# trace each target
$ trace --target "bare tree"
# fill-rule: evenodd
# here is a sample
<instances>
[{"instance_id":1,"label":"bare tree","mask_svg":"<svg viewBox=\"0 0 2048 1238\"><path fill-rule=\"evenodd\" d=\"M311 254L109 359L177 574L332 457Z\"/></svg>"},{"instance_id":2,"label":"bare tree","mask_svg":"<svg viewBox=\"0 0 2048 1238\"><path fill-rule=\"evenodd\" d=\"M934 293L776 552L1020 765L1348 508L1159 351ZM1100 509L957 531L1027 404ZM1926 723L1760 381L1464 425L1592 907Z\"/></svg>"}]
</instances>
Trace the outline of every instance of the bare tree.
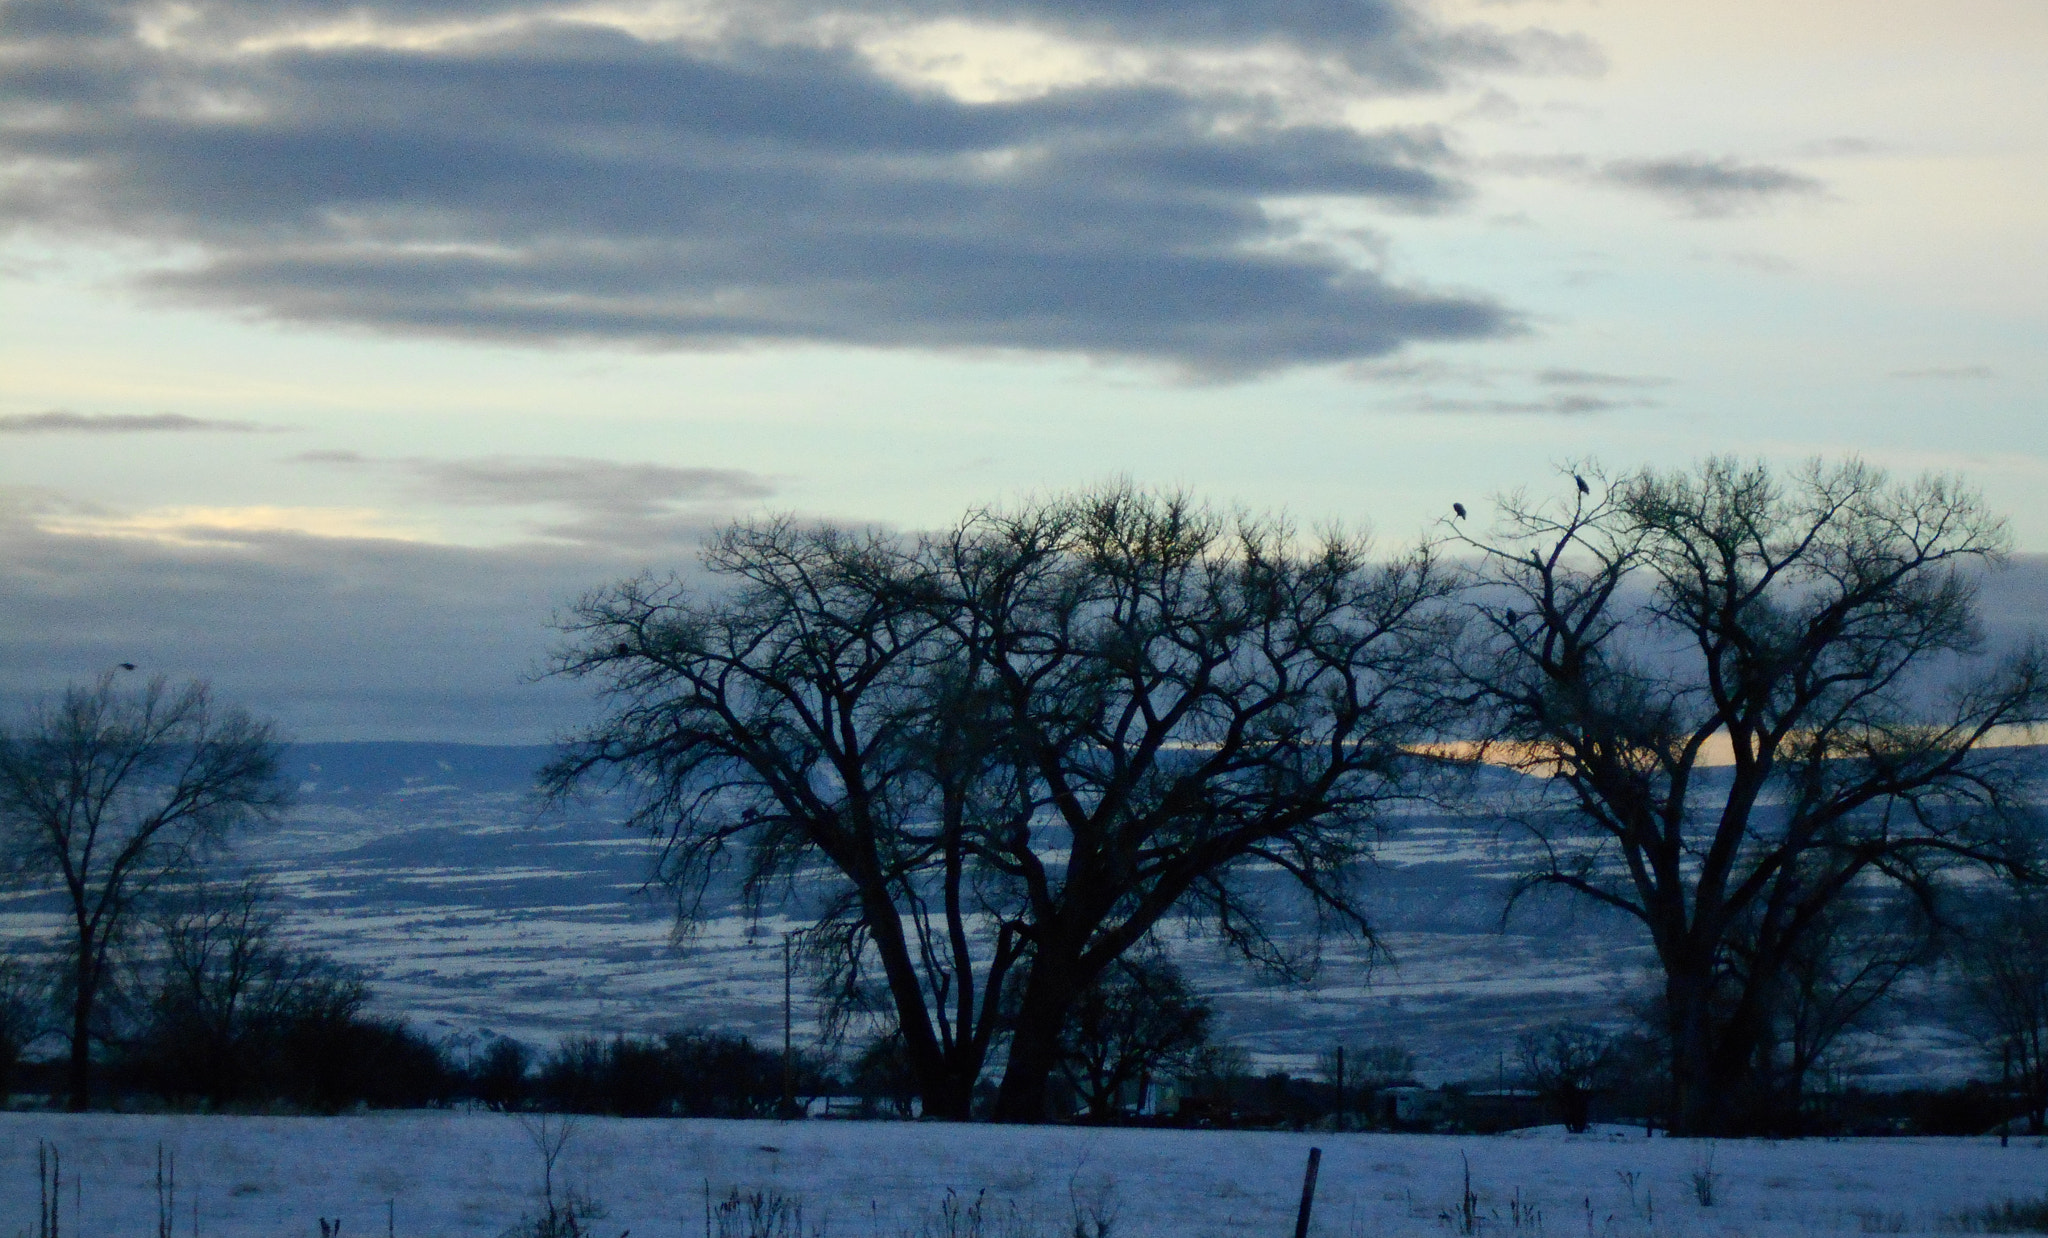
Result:
<instances>
[{"instance_id":1,"label":"bare tree","mask_svg":"<svg viewBox=\"0 0 2048 1238\"><path fill-rule=\"evenodd\" d=\"M1936 908L1922 906L1912 897L1882 889L1845 895L1820 914L1787 953L1775 997L1768 1001L1775 1023L1759 1049L1757 1068L1760 1091L1777 1111L1779 1125L1796 1125L1799 1105L1809 1079L1824 1067L1838 1062L1837 1047L1848 1033L1871 1030L1881 1022L1882 1002L1906 976L1932 965L1939 956L1943 933ZM1745 968L1751 953L1740 940L1733 952L1735 968Z\"/></svg>"},{"instance_id":2,"label":"bare tree","mask_svg":"<svg viewBox=\"0 0 2048 1238\"><path fill-rule=\"evenodd\" d=\"M11 1092L14 1075L24 1052L44 1031L48 992L46 969L14 957L0 957L0 1105Z\"/></svg>"},{"instance_id":3,"label":"bare tree","mask_svg":"<svg viewBox=\"0 0 2048 1238\"><path fill-rule=\"evenodd\" d=\"M876 959L927 1114L963 1119L1001 1021L1003 989L1023 950L1013 928L986 932L974 890L965 837L988 807L978 774L986 761L962 715L941 622L930 612L935 586L914 544L883 535L777 521L730 527L708 545L703 559L718 588L700 597L678 582L630 581L582 600L565 628L578 643L561 658L565 673L602 676L612 711L543 776L545 785L563 795L585 780L612 776L638 800L630 823L662 843L659 876L677 896L678 926L687 931L722 865L735 860L752 906L781 891L776 882L806 866L835 879L807 943L835 963L840 992L850 1000L864 994L862 961Z\"/></svg>"},{"instance_id":4,"label":"bare tree","mask_svg":"<svg viewBox=\"0 0 2048 1238\"><path fill-rule=\"evenodd\" d=\"M1344 882L1428 715L1417 669L1442 633L1442 582L1427 554L1376 568L1356 542L1335 536L1303 552L1286 527L1213 515L1188 502L1116 488L1003 513L977 512L948 536L911 540L776 522L728 529L704 559L723 591L699 598L679 585L634 581L584 600L573 613L564 672L601 675L613 709L546 777L557 793L608 774L639 799L634 820L665 843L664 873L691 917L716 865L736 853L755 898L803 864L822 859L840 883L811 937L850 993L868 959L879 972L930 1114L963 1117L990 1047L1007 1025L1011 1039L998 1116L1037 1121L1071 1002L1168 915L1205 910L1232 942L1278 966L1290 962L1263 932L1263 911L1237 880L1237 869L1263 863L1292 874L1318 907L1362 928Z\"/></svg>"},{"instance_id":5,"label":"bare tree","mask_svg":"<svg viewBox=\"0 0 2048 1238\"><path fill-rule=\"evenodd\" d=\"M1999 559L2006 534L1972 494L1942 477L1898 485L1864 464L1810 465L1788 478L1718 459L1692 471L1604 478L1555 505L1504 499L1497 533L1464 541L1478 557L1474 594L1481 636L1464 651L1460 674L1485 712L1490 756L1525 771L1560 802L1522 816L1540 860L1521 887L1560 886L1634 916L1647 930L1661 965L1677 1131L1709 1134L1755 1124L1762 1104L1757 1067L1791 963L1844 897L1875 882L1925 894L1950 863L2017 864L2010 825L2016 766L1984 743L2008 727L2040 721L2048 702L2048 675L2038 643L1974 675L1954 660L1979 648L1970 568Z\"/></svg>"},{"instance_id":6,"label":"bare tree","mask_svg":"<svg viewBox=\"0 0 2048 1238\"><path fill-rule=\"evenodd\" d=\"M941 549L951 625L1024 781L1030 826L981 832L979 863L996 878L1030 954L994 1114L1001 1120L1042 1121L1048 1080L1071 1002L1168 916L1202 917L1245 955L1282 973L1305 971L1314 953L1294 953L1267 933L1270 912L1246 874L1261 867L1287 874L1315 920L1371 936L1350 882L1386 802L1402 794L1413 743L1430 737L1439 705L1425 667L1455 621L1440 605L1446 584L1429 552L1375 565L1361 542L1335 533L1303 546L1286 525L1213 513L1185 499L1115 488L1009 513L977 513Z\"/></svg>"},{"instance_id":7,"label":"bare tree","mask_svg":"<svg viewBox=\"0 0 2048 1238\"><path fill-rule=\"evenodd\" d=\"M1526 1084L1550 1105L1571 1134L1589 1130L1591 1101L1606 1084L1606 1076L1616 1057L1617 1038L1600 1028L1573 1022L1557 1022L1522 1034L1517 1041L1517 1061Z\"/></svg>"},{"instance_id":8,"label":"bare tree","mask_svg":"<svg viewBox=\"0 0 2048 1238\"><path fill-rule=\"evenodd\" d=\"M134 693L119 690L111 673L89 687L72 687L56 703L38 708L19 731L0 731L0 830L15 871L63 892L70 921L65 937L69 1036L68 1104L79 1111L89 1104L95 1011L113 952L137 910L167 879L188 871L240 824L275 813L286 797L277 776L278 750L270 728L238 710L216 710L203 683L172 690L161 677Z\"/></svg>"},{"instance_id":9,"label":"bare tree","mask_svg":"<svg viewBox=\"0 0 2048 1238\"><path fill-rule=\"evenodd\" d=\"M1979 914L1965 932L1956 951L1960 989L1968 1015L1965 1022L2023 1104L2032 1134L2048 1132L2048 891L2023 886L2000 893L1989 910Z\"/></svg>"},{"instance_id":10,"label":"bare tree","mask_svg":"<svg viewBox=\"0 0 2048 1238\"><path fill-rule=\"evenodd\" d=\"M1141 1097L1153 1076L1178 1073L1193 1064L1195 1054L1206 1044L1213 1013L1209 1005L1190 989L1178 968L1166 959L1131 955L1118 960L1073 1004L1062 1038L1062 1073L1075 1087L1094 1122L1108 1122L1116 1116L1121 1095L1128 1086L1138 1084Z\"/></svg>"},{"instance_id":11,"label":"bare tree","mask_svg":"<svg viewBox=\"0 0 2048 1238\"><path fill-rule=\"evenodd\" d=\"M141 996L146 1003L130 1066L140 1066L166 1094L203 1097L218 1105L246 1098L253 1089L272 1083L283 1036L310 1012L361 1005L365 982L354 971L317 952L298 948L283 935L285 916L263 879L250 878L234 883L200 881L166 894L153 917L154 939L142 968Z\"/></svg>"}]
</instances>

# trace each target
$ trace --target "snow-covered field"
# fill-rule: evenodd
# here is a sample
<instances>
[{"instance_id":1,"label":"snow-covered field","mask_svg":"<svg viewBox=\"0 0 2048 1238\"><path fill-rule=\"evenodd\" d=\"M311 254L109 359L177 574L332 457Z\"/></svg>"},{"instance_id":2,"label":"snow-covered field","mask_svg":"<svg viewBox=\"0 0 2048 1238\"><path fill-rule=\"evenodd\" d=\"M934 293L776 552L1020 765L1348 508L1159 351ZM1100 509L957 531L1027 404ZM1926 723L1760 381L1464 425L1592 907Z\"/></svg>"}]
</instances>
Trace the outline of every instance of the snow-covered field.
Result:
<instances>
[{"instance_id":1,"label":"snow-covered field","mask_svg":"<svg viewBox=\"0 0 2048 1238\"><path fill-rule=\"evenodd\" d=\"M1942 1232L1957 1214L2009 1199L2039 1199L2048 1189L2048 1148L2035 1140L1928 1139L1698 1143L1617 1131L1570 1138L1550 1130L1496 1138L1115 1130L825 1122L796 1123L586 1119L571 1133L556 1174L608 1206L598 1237L687 1238L705 1233L705 1191L773 1189L801 1202L805 1232L854 1238L947 1235L941 1202L982 1197L985 1238L1072 1235L1074 1213L1111 1218L1110 1236L1290 1235L1308 1147L1325 1149L1312 1233L1317 1235L1455 1235L1467 1163L1483 1234L1653 1238ZM496 1238L534 1206L541 1162L519 1119L495 1114L394 1114L350 1119L166 1116L0 1114L0 1225L33 1233L38 1140L62 1151L65 1231L80 1238L145 1234L155 1222L157 1146L175 1156L180 1235L190 1232L194 1202L201 1235L311 1238L321 1218L342 1220L345 1235L474 1236ZM1714 1174L1715 1204L1700 1206L1695 1174Z\"/></svg>"}]
</instances>

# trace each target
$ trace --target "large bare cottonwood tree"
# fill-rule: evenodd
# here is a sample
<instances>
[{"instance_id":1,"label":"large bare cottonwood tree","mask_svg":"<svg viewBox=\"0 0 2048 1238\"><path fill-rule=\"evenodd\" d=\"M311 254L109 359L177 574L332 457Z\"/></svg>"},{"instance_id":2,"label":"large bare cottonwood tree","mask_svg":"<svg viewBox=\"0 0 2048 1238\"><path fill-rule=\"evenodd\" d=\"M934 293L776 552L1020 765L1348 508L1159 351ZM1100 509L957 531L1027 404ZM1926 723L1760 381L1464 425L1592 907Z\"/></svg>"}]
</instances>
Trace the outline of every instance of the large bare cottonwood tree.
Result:
<instances>
[{"instance_id":1,"label":"large bare cottonwood tree","mask_svg":"<svg viewBox=\"0 0 2048 1238\"><path fill-rule=\"evenodd\" d=\"M960 1118L997 1040L1008 1038L998 1117L1040 1120L1072 1002L1171 915L1206 913L1229 940L1275 966L1290 962L1264 931L1264 907L1242 878L1254 866L1288 874L1316 908L1363 929L1346 881L1435 706L1420 670L1444 636L1443 577L1427 553L1380 565L1341 535L1301 545L1284 525L1214 514L1185 499L1116 487L1001 512L976 512L947 534L907 539L778 521L730 528L707 549L708 588L635 580L591 596L574 609L562 670L600 677L610 710L547 775L556 791L608 775L638 798L634 821L664 843L663 876L681 891L687 920L720 860L737 857L756 896L803 864L821 864L835 880L812 939L836 957L842 978L878 970L929 1113Z\"/></svg>"},{"instance_id":2,"label":"large bare cottonwood tree","mask_svg":"<svg viewBox=\"0 0 2048 1238\"><path fill-rule=\"evenodd\" d=\"M2048 710L2048 662L2038 644L1971 666L1979 644L1972 573L2001 556L2006 533L1973 493L1944 477L1901 483L1862 463L1812 464L1791 473L1716 459L1694 469L1581 479L1562 502L1503 499L1495 532L1461 539L1477 559L1473 596L1479 617L1456 671L1481 709L1493 757L1528 772L1556 798L1524 816L1538 859L1525 887L1560 887L1624 912L1644 925L1660 964L1675 1130L1710 1134L1770 1125L1783 1110L1772 1051L1797 979L1848 903L1889 887L1927 904L1944 868L1957 863L2024 868L2014 792L2019 767L1990 744Z\"/></svg>"}]
</instances>

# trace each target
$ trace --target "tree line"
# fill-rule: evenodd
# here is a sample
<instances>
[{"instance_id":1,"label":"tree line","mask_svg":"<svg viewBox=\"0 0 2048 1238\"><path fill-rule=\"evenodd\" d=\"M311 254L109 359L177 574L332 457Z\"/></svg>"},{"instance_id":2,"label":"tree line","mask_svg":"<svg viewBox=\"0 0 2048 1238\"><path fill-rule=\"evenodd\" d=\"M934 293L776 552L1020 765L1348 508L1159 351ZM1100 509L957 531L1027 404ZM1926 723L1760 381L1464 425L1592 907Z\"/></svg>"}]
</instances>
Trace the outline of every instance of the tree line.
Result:
<instances>
[{"instance_id":1,"label":"tree line","mask_svg":"<svg viewBox=\"0 0 2048 1238\"><path fill-rule=\"evenodd\" d=\"M1075 1029L1103 1023L1107 993L1159 1007L1141 964L1167 927L1203 929L1275 974L1305 978L1324 929L1376 940L1355 880L1379 832L1407 805L1451 806L1516 840L1527 862L1516 896L1551 889L1622 912L1653 945L1662 980L1649 1025L1675 1131L1728 1134L1780 1125L1831 1046L1980 903L2012 909L2016 933L2041 878L2026 751L2009 744L2048 709L2043 647L1984 650L1973 573L2005 554L2005 526L1952 478L1898 482L1857 461L1780 472L1716 459L1691 469L1609 475L1585 465L1552 498L1503 497L1486 532L1459 510L1419 549L1377 558L1366 541L1121 485L972 514L940 533L902 534L780 519L739 522L711 539L696 575L636 578L587 595L569 611L557 671L594 681L603 710L542 777L553 797L601 786L623 794L687 931L716 883L735 880L753 905L822 890L800 943L836 1018L880 1020L928 1115L966 1118L991 1073L998 1120L1045 1120L1056 1079L1110 1093L1110 1056L1090 1062ZM276 812L274 744L264 727L154 687L136 700L101 682L0 738L0 813L16 868L69 894L73 1077L88 1071L94 1002L128 913L235 822ZM2042 1076L2040 1036L1992 992L2026 987L1979 966L1975 989L2015 1070ZM92 713L132 709L113 743Z\"/></svg>"}]
</instances>

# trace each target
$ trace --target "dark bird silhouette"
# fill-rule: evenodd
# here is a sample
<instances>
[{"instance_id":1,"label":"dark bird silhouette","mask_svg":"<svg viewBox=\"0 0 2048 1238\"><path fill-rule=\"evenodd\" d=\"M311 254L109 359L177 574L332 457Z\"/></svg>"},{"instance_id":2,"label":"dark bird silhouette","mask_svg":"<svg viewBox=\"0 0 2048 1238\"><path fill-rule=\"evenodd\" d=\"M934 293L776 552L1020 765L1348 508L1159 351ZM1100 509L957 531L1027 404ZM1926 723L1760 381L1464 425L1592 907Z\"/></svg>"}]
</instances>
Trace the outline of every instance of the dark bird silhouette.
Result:
<instances>
[{"instance_id":1,"label":"dark bird silhouette","mask_svg":"<svg viewBox=\"0 0 2048 1238\"><path fill-rule=\"evenodd\" d=\"M1580 494L1589 494L1590 490L1588 484L1581 475L1574 473L1573 475L1577 489Z\"/></svg>"},{"instance_id":2,"label":"dark bird silhouette","mask_svg":"<svg viewBox=\"0 0 2048 1238\"><path fill-rule=\"evenodd\" d=\"M128 662L123 662L118 664L120 669L124 671L133 671L137 669L136 663Z\"/></svg>"},{"instance_id":3,"label":"dark bird silhouette","mask_svg":"<svg viewBox=\"0 0 2048 1238\"><path fill-rule=\"evenodd\" d=\"M1467 510L1462 503L1454 502L1452 506L1454 514L1457 519L1464 519L1467 515Z\"/></svg>"},{"instance_id":4,"label":"dark bird silhouette","mask_svg":"<svg viewBox=\"0 0 2048 1238\"><path fill-rule=\"evenodd\" d=\"M1505 622L1508 626L1513 626L1517 623L1520 616L1513 608L1508 608L1505 612L1504 616Z\"/></svg>"}]
</instances>

